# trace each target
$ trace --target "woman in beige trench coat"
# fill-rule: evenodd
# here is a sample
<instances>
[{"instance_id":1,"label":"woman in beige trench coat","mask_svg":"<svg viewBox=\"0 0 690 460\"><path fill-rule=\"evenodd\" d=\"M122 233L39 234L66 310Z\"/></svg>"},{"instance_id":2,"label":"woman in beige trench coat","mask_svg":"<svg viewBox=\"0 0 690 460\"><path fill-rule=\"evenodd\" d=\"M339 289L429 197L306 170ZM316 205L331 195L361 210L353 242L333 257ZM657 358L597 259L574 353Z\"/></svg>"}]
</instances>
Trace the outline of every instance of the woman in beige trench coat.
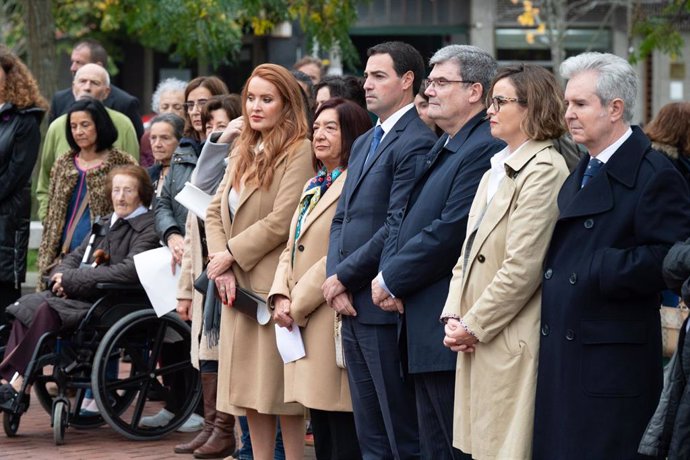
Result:
<instances>
[{"instance_id":1,"label":"woman in beige trench coat","mask_svg":"<svg viewBox=\"0 0 690 460\"><path fill-rule=\"evenodd\" d=\"M490 106L488 110L492 135L505 141L508 147L491 158L491 168L482 178L469 215L467 235L459 261L454 270L447 301L442 316L446 323L444 344L459 353L457 365L453 438L453 445L476 459L530 459L531 451L539 335L542 263L558 214L556 198L568 172L563 158L553 147L550 139L559 137L565 132L562 92L552 74L540 67L532 65L516 65L499 70L490 90Z\"/></svg>"},{"instance_id":2,"label":"woman in beige trench coat","mask_svg":"<svg viewBox=\"0 0 690 460\"><path fill-rule=\"evenodd\" d=\"M326 278L326 260L331 224L346 177L351 145L357 137L371 128L371 120L365 110L353 102L337 98L323 102L315 116L313 135L314 162L317 167L317 175L308 181L292 220L289 241L281 256L269 298L274 306L276 323L284 328L300 327L306 354L302 359L286 364L284 368L285 388L285 401L296 401L310 409L316 455L320 460L361 458L355 428L349 387L346 370L336 365L336 348L334 342L334 329L335 313L324 300L321 287Z\"/></svg>"},{"instance_id":3,"label":"woman in beige trench coat","mask_svg":"<svg viewBox=\"0 0 690 460\"><path fill-rule=\"evenodd\" d=\"M286 457L290 460L303 457L304 433L303 406L296 403L284 403L283 364L276 347L274 321L262 326L255 320L231 308L235 295L235 284L266 298L272 283L280 255L288 238L290 219L297 205L304 182L313 175L311 160L311 144L306 138L308 131L305 107L300 88L292 75L283 67L272 64L263 64L254 69L242 92L244 127L232 150L230 164L207 211L206 233L209 252L208 277L215 281L220 298L228 307L222 309L220 331L217 407L220 411L247 416L252 440L253 455L256 460L271 459L273 455L277 414L280 418Z\"/></svg>"}]
</instances>

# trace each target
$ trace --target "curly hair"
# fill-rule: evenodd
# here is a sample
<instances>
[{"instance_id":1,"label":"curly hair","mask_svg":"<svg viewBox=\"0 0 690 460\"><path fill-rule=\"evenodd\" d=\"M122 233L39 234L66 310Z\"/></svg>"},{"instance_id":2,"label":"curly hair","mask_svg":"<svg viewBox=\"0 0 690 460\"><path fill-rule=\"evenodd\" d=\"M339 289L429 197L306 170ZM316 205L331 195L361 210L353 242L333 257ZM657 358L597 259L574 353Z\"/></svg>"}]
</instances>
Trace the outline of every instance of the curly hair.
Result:
<instances>
[{"instance_id":1,"label":"curly hair","mask_svg":"<svg viewBox=\"0 0 690 460\"><path fill-rule=\"evenodd\" d=\"M38 85L35 79L25 64L4 45L0 45L0 66L6 75L4 87L0 87L0 98L20 109L32 107L36 107L48 110L48 105L45 99L40 93Z\"/></svg>"},{"instance_id":2,"label":"curly hair","mask_svg":"<svg viewBox=\"0 0 690 460\"><path fill-rule=\"evenodd\" d=\"M236 142L232 155L238 157L234 162L234 180L233 187L238 188L242 180L248 185L256 185L268 189L272 182L275 167L278 161L288 155L292 154L300 143L307 138L309 130L302 91L296 80L288 70L281 66L273 64L262 64L255 68L251 75L247 80L241 94L242 100L242 113L245 127ZM250 82L255 77L261 78L271 83L276 89L279 94L283 104L280 120L263 138L262 133L251 128L247 108L247 95ZM254 150L259 143L263 143L263 154L255 155Z\"/></svg>"}]
</instances>

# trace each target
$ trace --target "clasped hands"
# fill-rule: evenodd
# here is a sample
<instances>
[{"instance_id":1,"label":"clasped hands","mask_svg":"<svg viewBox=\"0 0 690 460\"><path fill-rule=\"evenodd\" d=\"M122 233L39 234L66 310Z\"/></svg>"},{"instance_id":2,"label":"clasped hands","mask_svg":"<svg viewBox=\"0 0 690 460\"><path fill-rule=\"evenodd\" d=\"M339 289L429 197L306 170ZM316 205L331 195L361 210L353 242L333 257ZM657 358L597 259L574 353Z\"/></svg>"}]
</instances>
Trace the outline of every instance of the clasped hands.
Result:
<instances>
[{"instance_id":1,"label":"clasped hands","mask_svg":"<svg viewBox=\"0 0 690 460\"><path fill-rule=\"evenodd\" d=\"M234 258L230 252L226 250L217 253L209 254L209 262L207 266L207 275L209 279L215 282L219 298L223 304L231 306L235 300L236 294L236 280L231 268L234 262Z\"/></svg>"},{"instance_id":2,"label":"clasped hands","mask_svg":"<svg viewBox=\"0 0 690 460\"><path fill-rule=\"evenodd\" d=\"M326 279L322 286L323 295L328 305L334 310L342 315L353 316L357 316L357 312L352 305L352 296L347 289L338 279L337 274L335 274Z\"/></svg>"},{"instance_id":3,"label":"clasped hands","mask_svg":"<svg viewBox=\"0 0 690 460\"><path fill-rule=\"evenodd\" d=\"M51 290L56 296L66 298L67 296L64 291L64 288L62 284L63 273L59 272L52 275L50 279L51 283Z\"/></svg>"},{"instance_id":4,"label":"clasped hands","mask_svg":"<svg viewBox=\"0 0 690 460\"><path fill-rule=\"evenodd\" d=\"M478 339L468 332L462 325L458 319L452 318L448 318L444 329L445 335L443 341L443 345L455 352L459 352L470 353L475 351L475 346L478 342Z\"/></svg>"},{"instance_id":5,"label":"clasped hands","mask_svg":"<svg viewBox=\"0 0 690 460\"><path fill-rule=\"evenodd\" d=\"M372 300L375 305L379 306L382 310L390 312L397 312L403 315L404 311L404 305L401 299L392 297L380 284L377 278L371 281Z\"/></svg>"}]
</instances>

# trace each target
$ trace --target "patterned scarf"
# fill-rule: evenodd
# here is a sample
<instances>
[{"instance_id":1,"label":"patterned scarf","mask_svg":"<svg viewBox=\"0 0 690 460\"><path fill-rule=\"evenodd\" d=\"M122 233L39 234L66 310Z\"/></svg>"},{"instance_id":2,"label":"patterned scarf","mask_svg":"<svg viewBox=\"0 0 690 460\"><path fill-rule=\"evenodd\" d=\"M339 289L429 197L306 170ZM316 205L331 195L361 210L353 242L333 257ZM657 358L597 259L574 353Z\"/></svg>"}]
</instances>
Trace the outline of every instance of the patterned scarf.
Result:
<instances>
[{"instance_id":1,"label":"patterned scarf","mask_svg":"<svg viewBox=\"0 0 690 460\"><path fill-rule=\"evenodd\" d=\"M302 226L307 216L313 209L321 198L332 184L343 172L343 168L339 166L329 173L324 166L320 169L315 177L311 179L307 186L306 190L302 199L298 207L299 211L295 233L295 242L300 237ZM293 246L292 258L294 264L294 248Z\"/></svg>"}]
</instances>

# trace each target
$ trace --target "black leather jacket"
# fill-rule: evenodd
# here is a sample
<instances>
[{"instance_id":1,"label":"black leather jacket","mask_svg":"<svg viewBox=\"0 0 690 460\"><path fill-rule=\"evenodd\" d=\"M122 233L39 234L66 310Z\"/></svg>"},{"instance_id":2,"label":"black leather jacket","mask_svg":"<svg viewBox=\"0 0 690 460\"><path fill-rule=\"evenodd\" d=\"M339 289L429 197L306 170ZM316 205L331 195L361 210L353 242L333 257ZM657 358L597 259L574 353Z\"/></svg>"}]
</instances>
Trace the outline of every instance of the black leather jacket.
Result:
<instances>
[{"instance_id":1,"label":"black leather jacket","mask_svg":"<svg viewBox=\"0 0 690 460\"><path fill-rule=\"evenodd\" d=\"M155 226L162 243L167 244L167 238L172 234L176 233L184 236L187 213L187 209L175 200L174 198L182 189L196 166L199 153L197 146L183 138L171 159L170 170L167 175L160 196L156 198L155 211Z\"/></svg>"},{"instance_id":2,"label":"black leather jacket","mask_svg":"<svg viewBox=\"0 0 690 460\"><path fill-rule=\"evenodd\" d=\"M18 109L10 103L5 103L0 110L0 283L12 283L17 287L25 280L26 268L26 258L30 228L31 190L31 175L38 156L41 137L39 126L45 111L39 108Z\"/></svg>"}]
</instances>

